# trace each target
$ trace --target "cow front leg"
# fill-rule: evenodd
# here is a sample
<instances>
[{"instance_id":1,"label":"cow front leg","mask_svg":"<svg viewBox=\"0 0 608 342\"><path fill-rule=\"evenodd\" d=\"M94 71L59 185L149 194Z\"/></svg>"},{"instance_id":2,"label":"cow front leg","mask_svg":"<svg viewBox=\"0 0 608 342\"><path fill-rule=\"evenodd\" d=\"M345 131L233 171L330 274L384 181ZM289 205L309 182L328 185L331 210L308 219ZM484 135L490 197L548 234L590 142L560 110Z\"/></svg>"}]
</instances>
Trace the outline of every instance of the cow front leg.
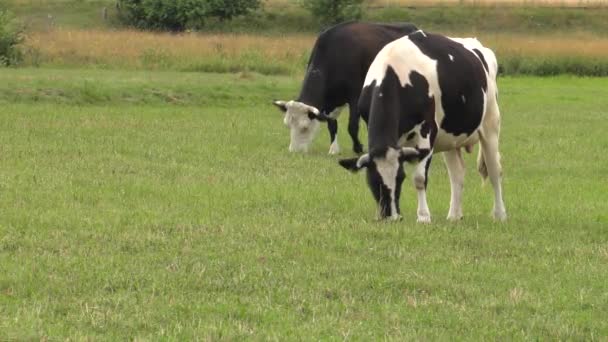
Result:
<instances>
[{"instance_id":1,"label":"cow front leg","mask_svg":"<svg viewBox=\"0 0 608 342\"><path fill-rule=\"evenodd\" d=\"M331 146L330 144L329 154L332 155L339 154L340 150L338 143L337 133L338 129L338 123L336 119L328 119L327 121L328 125L328 128L330 136L330 140Z\"/></svg>"},{"instance_id":2,"label":"cow front leg","mask_svg":"<svg viewBox=\"0 0 608 342\"><path fill-rule=\"evenodd\" d=\"M360 141L358 137L359 127L359 121L360 117L359 113L357 109L357 103L356 102L349 104L349 112L350 110L348 129L349 134L353 142L353 151L358 154L361 154L363 151L363 146Z\"/></svg>"},{"instance_id":3,"label":"cow front leg","mask_svg":"<svg viewBox=\"0 0 608 342\"><path fill-rule=\"evenodd\" d=\"M451 194L450 207L447 219L450 221L457 221L463 218L462 209L462 197L464 182L465 170L465 166L460 149L456 149L443 153L444 159L450 179L451 189Z\"/></svg>"},{"instance_id":4,"label":"cow front leg","mask_svg":"<svg viewBox=\"0 0 608 342\"><path fill-rule=\"evenodd\" d=\"M427 201L426 192L427 187L428 183L428 172L432 158L432 150L428 155L417 164L414 171L413 182L417 192L418 201L417 216L417 222L422 223L431 223L431 216Z\"/></svg>"}]
</instances>

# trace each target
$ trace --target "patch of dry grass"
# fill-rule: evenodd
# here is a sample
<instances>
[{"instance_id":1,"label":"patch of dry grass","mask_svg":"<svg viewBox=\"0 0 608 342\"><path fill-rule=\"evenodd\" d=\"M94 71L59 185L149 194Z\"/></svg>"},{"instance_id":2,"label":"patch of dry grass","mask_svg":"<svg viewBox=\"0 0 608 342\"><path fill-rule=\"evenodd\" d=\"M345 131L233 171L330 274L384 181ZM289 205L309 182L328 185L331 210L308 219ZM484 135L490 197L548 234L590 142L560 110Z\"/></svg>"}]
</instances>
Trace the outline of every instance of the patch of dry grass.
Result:
<instances>
[{"instance_id":1,"label":"patch of dry grass","mask_svg":"<svg viewBox=\"0 0 608 342\"><path fill-rule=\"evenodd\" d=\"M31 33L26 42L27 64L34 65L79 66L97 66L110 68L186 70L214 71L219 72L254 71L266 74L296 74L302 72L315 39L315 35L309 34L281 36L270 36L239 34L183 34L153 33L127 30L123 31L81 30L53 30L55 31ZM604 59L608 58L608 38L596 37L581 33L574 33L567 35L541 35L493 34L476 35L482 42L496 52L501 62L505 62L513 56L521 59L558 58L577 58ZM458 33L454 36L475 36L475 34Z\"/></svg>"},{"instance_id":2,"label":"patch of dry grass","mask_svg":"<svg viewBox=\"0 0 608 342\"><path fill-rule=\"evenodd\" d=\"M34 32L29 35L26 45L30 64L73 65L85 65L90 64L121 68L166 69L188 69L207 64L230 69L232 64L237 67L257 69L253 66L265 66L271 69L269 73L289 73L301 67L306 61L308 51L314 41L314 35L292 35L288 37L271 37L259 35L235 34L182 34L154 33L129 30L114 31L96 30L69 30L59 29L46 32Z\"/></svg>"}]
</instances>

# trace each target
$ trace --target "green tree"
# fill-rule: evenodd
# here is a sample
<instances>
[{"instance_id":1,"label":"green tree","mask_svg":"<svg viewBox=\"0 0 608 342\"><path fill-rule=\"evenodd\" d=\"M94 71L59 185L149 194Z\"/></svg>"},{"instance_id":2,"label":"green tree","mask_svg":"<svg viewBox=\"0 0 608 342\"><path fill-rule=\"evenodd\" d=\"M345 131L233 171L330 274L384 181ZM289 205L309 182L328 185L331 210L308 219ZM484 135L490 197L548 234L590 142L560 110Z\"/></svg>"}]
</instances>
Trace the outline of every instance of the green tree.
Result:
<instances>
[{"instance_id":1,"label":"green tree","mask_svg":"<svg viewBox=\"0 0 608 342\"><path fill-rule=\"evenodd\" d=\"M5 66L15 64L20 61L22 56L21 52L18 48L18 45L24 40L23 31L23 27L20 23L16 21L12 14L6 10L0 9L0 65Z\"/></svg>"},{"instance_id":2,"label":"green tree","mask_svg":"<svg viewBox=\"0 0 608 342\"><path fill-rule=\"evenodd\" d=\"M197 29L202 27L207 19L214 18L224 21L229 20L237 16L246 14L250 11L260 6L260 0L118 0L118 6L123 22L144 29L148 29L178 31L182 31L189 28Z\"/></svg>"},{"instance_id":3,"label":"green tree","mask_svg":"<svg viewBox=\"0 0 608 342\"><path fill-rule=\"evenodd\" d=\"M302 6L310 11L312 15L316 17L320 23L324 25L335 24L348 20L356 19L360 19L362 14L362 4L363 0L301 0Z\"/></svg>"}]
</instances>

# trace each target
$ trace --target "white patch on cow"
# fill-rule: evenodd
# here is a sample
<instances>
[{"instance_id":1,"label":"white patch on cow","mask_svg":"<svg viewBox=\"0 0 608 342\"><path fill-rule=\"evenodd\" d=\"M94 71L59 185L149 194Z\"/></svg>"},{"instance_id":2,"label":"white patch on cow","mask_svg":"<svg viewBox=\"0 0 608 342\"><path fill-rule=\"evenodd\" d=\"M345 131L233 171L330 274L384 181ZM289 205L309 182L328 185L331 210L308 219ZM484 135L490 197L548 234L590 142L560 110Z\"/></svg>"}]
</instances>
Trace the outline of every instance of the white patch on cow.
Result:
<instances>
[{"instance_id":1,"label":"white patch on cow","mask_svg":"<svg viewBox=\"0 0 608 342\"><path fill-rule=\"evenodd\" d=\"M448 54L450 61L452 61L453 63L454 59L453 55L449 54Z\"/></svg>"},{"instance_id":2,"label":"white patch on cow","mask_svg":"<svg viewBox=\"0 0 608 342\"><path fill-rule=\"evenodd\" d=\"M443 110L441 106L441 92L437 75L437 61L427 56L410 40L409 36L405 36L386 45L378 54L368 70L364 86L368 86L376 80L376 87L381 84L389 66L394 70L399 79L401 86L412 85L410 78L410 74L413 70L424 76L429 84L429 97L435 96L436 108L443 118ZM425 36L424 32L418 31Z\"/></svg>"},{"instance_id":3,"label":"white patch on cow","mask_svg":"<svg viewBox=\"0 0 608 342\"><path fill-rule=\"evenodd\" d=\"M318 120L311 120L308 114L311 111L317 114L319 113L318 109L298 101L290 101L286 103L287 111L285 112L284 123L290 130L290 139L289 152L307 152L312 141L320 125Z\"/></svg>"},{"instance_id":4,"label":"white patch on cow","mask_svg":"<svg viewBox=\"0 0 608 342\"><path fill-rule=\"evenodd\" d=\"M398 145L402 147L415 147L420 137L421 124L417 124L419 125L415 125L412 129L401 136L398 141ZM414 138L410 140L407 140L407 138L411 133L415 134Z\"/></svg>"},{"instance_id":5,"label":"white patch on cow","mask_svg":"<svg viewBox=\"0 0 608 342\"><path fill-rule=\"evenodd\" d=\"M463 104L466 104L466 99L464 95L461 95L461 97Z\"/></svg>"},{"instance_id":6,"label":"white patch on cow","mask_svg":"<svg viewBox=\"0 0 608 342\"><path fill-rule=\"evenodd\" d=\"M423 137L421 133L422 123L421 123L414 126L414 128L402 135L398 141L398 145L402 147L416 147L420 149L430 149L431 146L430 135L429 133L426 137ZM408 140L406 139L411 133L415 133L414 139Z\"/></svg>"},{"instance_id":7,"label":"white patch on cow","mask_svg":"<svg viewBox=\"0 0 608 342\"><path fill-rule=\"evenodd\" d=\"M378 173L379 173L383 183L388 188L390 195L390 201L391 215L389 219L395 220L399 219L399 215L397 212L397 205L395 199L397 173L399 168L399 151L389 147L385 156L386 157L376 158L374 160Z\"/></svg>"}]
</instances>

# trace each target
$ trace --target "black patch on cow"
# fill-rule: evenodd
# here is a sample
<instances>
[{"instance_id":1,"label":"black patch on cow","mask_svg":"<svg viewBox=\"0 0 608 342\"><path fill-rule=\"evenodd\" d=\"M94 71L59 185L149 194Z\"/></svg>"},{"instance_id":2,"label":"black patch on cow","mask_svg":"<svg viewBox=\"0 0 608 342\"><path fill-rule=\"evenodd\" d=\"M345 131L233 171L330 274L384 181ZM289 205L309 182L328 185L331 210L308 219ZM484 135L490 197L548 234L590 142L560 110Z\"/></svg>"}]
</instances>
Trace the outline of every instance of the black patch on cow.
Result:
<instances>
[{"instance_id":1,"label":"black patch on cow","mask_svg":"<svg viewBox=\"0 0 608 342\"><path fill-rule=\"evenodd\" d=\"M400 162L399 167L399 168L397 172L396 185L395 192L394 197L395 195L395 203L397 214L400 214L400 196L402 188L402 185L406 177L406 176L403 165Z\"/></svg>"},{"instance_id":2,"label":"black patch on cow","mask_svg":"<svg viewBox=\"0 0 608 342\"><path fill-rule=\"evenodd\" d=\"M409 74L410 82L403 87L397 75L392 67L388 66L381 84L372 90L370 105L370 115L368 139L370 152L389 147L397 148L399 138L406 132L410 131L417 125L427 120L434 123L434 111L429 109L433 104L433 99L428 97L429 83L420 73L413 71Z\"/></svg>"},{"instance_id":3,"label":"black patch on cow","mask_svg":"<svg viewBox=\"0 0 608 342\"><path fill-rule=\"evenodd\" d=\"M425 38L420 35L409 35L410 39L425 55L437 61L437 74L441 93L441 102L445 115L440 127L450 134L457 135L464 134L471 135L479 126L482 120L485 97L484 92L487 91L487 64L482 63L476 54L467 49L461 44L441 35L427 33ZM455 61L451 61L448 55L452 55ZM466 102L461 101L464 95Z\"/></svg>"},{"instance_id":4,"label":"black patch on cow","mask_svg":"<svg viewBox=\"0 0 608 342\"><path fill-rule=\"evenodd\" d=\"M478 49L473 49L473 50L477 56L478 56L482 63L487 74L488 72L489 74L489 68L484 56L483 55Z\"/></svg>"},{"instance_id":5,"label":"black patch on cow","mask_svg":"<svg viewBox=\"0 0 608 342\"><path fill-rule=\"evenodd\" d=\"M430 154L430 149L426 148L420 148L416 147L416 148L418 151L418 155L417 159L419 160L422 160Z\"/></svg>"},{"instance_id":6,"label":"black patch on cow","mask_svg":"<svg viewBox=\"0 0 608 342\"><path fill-rule=\"evenodd\" d=\"M411 132L406 138L406 141L409 141L413 139L416 135L416 133L415 132Z\"/></svg>"}]
</instances>

